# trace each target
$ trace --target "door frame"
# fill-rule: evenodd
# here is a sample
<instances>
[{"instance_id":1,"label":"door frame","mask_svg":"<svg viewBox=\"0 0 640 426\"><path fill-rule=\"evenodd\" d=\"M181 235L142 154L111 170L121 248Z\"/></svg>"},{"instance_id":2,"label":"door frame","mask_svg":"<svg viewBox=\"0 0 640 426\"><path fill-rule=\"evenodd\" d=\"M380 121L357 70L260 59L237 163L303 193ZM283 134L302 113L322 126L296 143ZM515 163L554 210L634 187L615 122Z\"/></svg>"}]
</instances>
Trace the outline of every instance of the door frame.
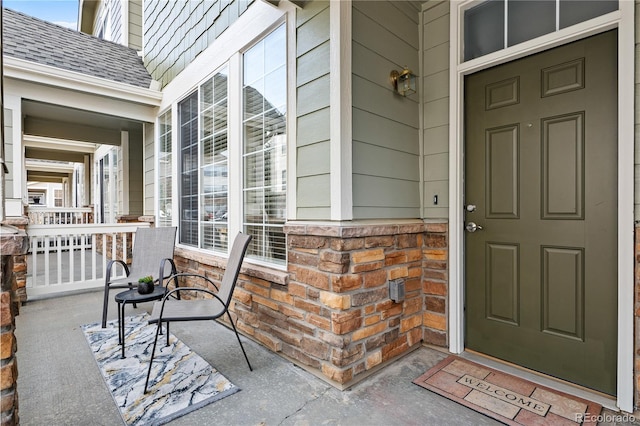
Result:
<instances>
[{"instance_id":1,"label":"door frame","mask_svg":"<svg viewBox=\"0 0 640 426\"><path fill-rule=\"evenodd\" d=\"M635 50L634 27L635 2L620 0L619 10L529 41L462 63L463 41L463 20L465 10L479 3L477 0L451 0L450 5L450 52L449 75L450 79L449 128L449 272L449 350L453 353L464 352L464 264L464 147L464 76L484 69L613 29L618 29L618 201L617 209L618 283L617 390L617 407L627 412L633 412L634 364L634 255L634 102Z\"/></svg>"}]
</instances>

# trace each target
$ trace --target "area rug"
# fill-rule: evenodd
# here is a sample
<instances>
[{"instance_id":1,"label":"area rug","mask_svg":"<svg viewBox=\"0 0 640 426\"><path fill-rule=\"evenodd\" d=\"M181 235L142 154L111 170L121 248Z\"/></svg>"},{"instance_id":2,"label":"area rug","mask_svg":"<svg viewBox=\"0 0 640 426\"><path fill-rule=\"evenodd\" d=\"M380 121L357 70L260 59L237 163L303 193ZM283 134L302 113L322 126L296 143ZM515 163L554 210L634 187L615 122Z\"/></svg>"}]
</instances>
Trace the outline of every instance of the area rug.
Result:
<instances>
[{"instance_id":1,"label":"area rug","mask_svg":"<svg viewBox=\"0 0 640 426\"><path fill-rule=\"evenodd\" d=\"M166 335L160 335L154 359L148 394L143 393L156 326L148 324L148 313L132 317L126 317L125 324L126 348L126 358L122 359L118 338L117 320L109 321L106 328L102 329L99 322L81 326L104 379L120 411L123 420L126 425L160 425L239 391L239 389L186 345L174 336L170 334L170 345L166 347Z\"/></svg>"},{"instance_id":2,"label":"area rug","mask_svg":"<svg viewBox=\"0 0 640 426\"><path fill-rule=\"evenodd\" d=\"M418 385L508 425L577 425L596 424L602 408L599 404L557 391L511 375L469 361L456 356L449 356L412 382Z\"/></svg>"}]
</instances>

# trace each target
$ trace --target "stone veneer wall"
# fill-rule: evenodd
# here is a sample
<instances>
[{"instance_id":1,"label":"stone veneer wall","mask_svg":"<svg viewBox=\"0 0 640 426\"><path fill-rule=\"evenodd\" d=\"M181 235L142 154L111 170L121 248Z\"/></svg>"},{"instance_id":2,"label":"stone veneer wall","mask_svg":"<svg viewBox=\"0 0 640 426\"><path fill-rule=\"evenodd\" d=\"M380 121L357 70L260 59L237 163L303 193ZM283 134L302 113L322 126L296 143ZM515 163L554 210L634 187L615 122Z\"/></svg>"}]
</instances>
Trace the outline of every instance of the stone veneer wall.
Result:
<instances>
[{"instance_id":1,"label":"stone veneer wall","mask_svg":"<svg viewBox=\"0 0 640 426\"><path fill-rule=\"evenodd\" d=\"M15 233L5 233L0 235L0 365L0 416L1 424L10 426L19 424L17 380L18 376L18 368L16 354L17 348L15 332L15 318L19 313L20 302L17 292L17 282L14 272L14 257L26 254L28 243L28 238L24 232L16 229Z\"/></svg>"},{"instance_id":2,"label":"stone veneer wall","mask_svg":"<svg viewBox=\"0 0 640 426\"><path fill-rule=\"evenodd\" d=\"M26 251L23 253L18 253L13 256L13 271L16 281L16 297L19 302L26 302L27 300L26 284L27 268ZM25 231L29 221L27 217L22 218L7 218L3 223L7 225L13 226L21 231Z\"/></svg>"},{"instance_id":3,"label":"stone veneer wall","mask_svg":"<svg viewBox=\"0 0 640 426\"><path fill-rule=\"evenodd\" d=\"M640 406L640 226L640 222L637 221L635 231L635 251L634 255L635 263L635 271L634 275L635 279L635 304L634 308L635 314L634 322L635 332L635 346L634 373L635 378L634 407Z\"/></svg>"},{"instance_id":4,"label":"stone veneer wall","mask_svg":"<svg viewBox=\"0 0 640 426\"><path fill-rule=\"evenodd\" d=\"M282 354L340 388L345 388L391 360L416 348L423 341L442 346L447 344L447 224L426 224L420 221L396 225L317 226L302 224L288 224L285 228L288 245L288 272L258 267L245 262L234 295L232 309L239 329L272 350ZM220 281L225 265L224 259L189 250L177 248L175 257L178 270L208 275L215 281ZM405 280L406 296L404 302L394 303L388 296L388 281L397 278ZM191 282L181 285L198 285Z\"/></svg>"}]
</instances>

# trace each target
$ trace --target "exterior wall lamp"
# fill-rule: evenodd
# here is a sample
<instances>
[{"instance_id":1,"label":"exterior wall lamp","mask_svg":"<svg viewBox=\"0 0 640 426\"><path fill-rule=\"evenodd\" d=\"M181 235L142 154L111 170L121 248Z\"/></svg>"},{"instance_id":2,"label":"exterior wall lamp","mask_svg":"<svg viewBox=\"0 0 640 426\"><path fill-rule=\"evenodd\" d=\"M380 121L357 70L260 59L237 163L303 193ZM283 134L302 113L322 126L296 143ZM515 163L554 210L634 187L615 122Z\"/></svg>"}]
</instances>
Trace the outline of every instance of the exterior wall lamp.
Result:
<instances>
[{"instance_id":1,"label":"exterior wall lamp","mask_svg":"<svg viewBox=\"0 0 640 426\"><path fill-rule=\"evenodd\" d=\"M407 96L416 93L416 76L405 66L401 72L395 71L397 70L392 70L390 74L390 80L391 84L396 92L402 96Z\"/></svg>"}]
</instances>

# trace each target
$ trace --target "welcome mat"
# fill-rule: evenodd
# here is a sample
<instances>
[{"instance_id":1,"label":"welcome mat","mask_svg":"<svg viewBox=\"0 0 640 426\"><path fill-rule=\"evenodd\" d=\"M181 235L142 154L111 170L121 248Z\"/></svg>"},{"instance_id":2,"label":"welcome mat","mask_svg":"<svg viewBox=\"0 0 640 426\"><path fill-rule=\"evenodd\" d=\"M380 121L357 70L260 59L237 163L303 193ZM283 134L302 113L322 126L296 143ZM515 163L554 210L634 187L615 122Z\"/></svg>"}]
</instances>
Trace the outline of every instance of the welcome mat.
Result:
<instances>
[{"instance_id":1,"label":"welcome mat","mask_svg":"<svg viewBox=\"0 0 640 426\"><path fill-rule=\"evenodd\" d=\"M81 326L104 379L119 409L125 425L160 425L241 390L174 336L170 334L170 345L166 347L166 335L160 335L154 359L148 393L144 395L144 388L156 326L148 324L148 314L143 314L133 317L125 317L126 358L122 359L118 338L117 320L108 321L106 329L101 328L100 322Z\"/></svg>"},{"instance_id":2,"label":"welcome mat","mask_svg":"<svg viewBox=\"0 0 640 426\"><path fill-rule=\"evenodd\" d=\"M412 382L436 393L495 419L509 425L561 425L596 424L596 420L602 408L599 404L557 391L499 371L465 360L456 356L449 356Z\"/></svg>"}]
</instances>

